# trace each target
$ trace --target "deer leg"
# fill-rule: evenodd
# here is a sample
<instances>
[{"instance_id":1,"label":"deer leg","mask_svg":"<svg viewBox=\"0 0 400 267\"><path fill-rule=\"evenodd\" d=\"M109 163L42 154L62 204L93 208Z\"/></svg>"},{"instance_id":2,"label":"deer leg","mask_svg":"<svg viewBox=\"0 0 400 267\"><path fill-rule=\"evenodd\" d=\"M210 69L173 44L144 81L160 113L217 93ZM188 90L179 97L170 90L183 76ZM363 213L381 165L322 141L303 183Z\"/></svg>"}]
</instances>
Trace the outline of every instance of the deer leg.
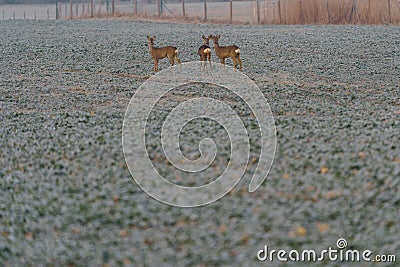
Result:
<instances>
[{"instance_id":1,"label":"deer leg","mask_svg":"<svg viewBox=\"0 0 400 267\"><path fill-rule=\"evenodd\" d=\"M204 55L199 55L200 57L200 70L202 70L203 69L204 71L203 65L204 59Z\"/></svg>"},{"instance_id":2,"label":"deer leg","mask_svg":"<svg viewBox=\"0 0 400 267\"><path fill-rule=\"evenodd\" d=\"M156 57L154 60L154 71L158 71L158 60Z\"/></svg>"},{"instance_id":3,"label":"deer leg","mask_svg":"<svg viewBox=\"0 0 400 267\"><path fill-rule=\"evenodd\" d=\"M220 62L223 66L223 69L225 69L225 58L220 58Z\"/></svg>"},{"instance_id":4,"label":"deer leg","mask_svg":"<svg viewBox=\"0 0 400 267\"><path fill-rule=\"evenodd\" d=\"M235 57L232 57L233 65L234 63L234 68L237 69L238 62L237 61Z\"/></svg>"},{"instance_id":5,"label":"deer leg","mask_svg":"<svg viewBox=\"0 0 400 267\"><path fill-rule=\"evenodd\" d=\"M239 61L240 71L242 71L242 62L239 55L237 57L238 63Z\"/></svg>"},{"instance_id":6,"label":"deer leg","mask_svg":"<svg viewBox=\"0 0 400 267\"><path fill-rule=\"evenodd\" d=\"M167 54L167 56L170 62L171 66L173 66L175 62L174 61L174 55L172 54Z\"/></svg>"},{"instance_id":7,"label":"deer leg","mask_svg":"<svg viewBox=\"0 0 400 267\"><path fill-rule=\"evenodd\" d=\"M175 55L175 58L178 64L181 64L181 61L178 57L177 52Z\"/></svg>"},{"instance_id":8,"label":"deer leg","mask_svg":"<svg viewBox=\"0 0 400 267\"><path fill-rule=\"evenodd\" d=\"M203 54L201 57L202 64L200 65L202 65L202 69L205 70L206 68L207 54Z\"/></svg>"}]
</instances>

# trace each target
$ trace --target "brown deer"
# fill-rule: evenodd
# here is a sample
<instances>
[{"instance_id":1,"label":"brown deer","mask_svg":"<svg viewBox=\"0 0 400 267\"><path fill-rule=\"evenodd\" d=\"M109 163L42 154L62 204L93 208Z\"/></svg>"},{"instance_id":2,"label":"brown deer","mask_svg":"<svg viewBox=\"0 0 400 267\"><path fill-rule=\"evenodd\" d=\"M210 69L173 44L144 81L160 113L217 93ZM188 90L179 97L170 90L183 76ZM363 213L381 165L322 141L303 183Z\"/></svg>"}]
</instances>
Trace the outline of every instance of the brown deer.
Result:
<instances>
[{"instance_id":1,"label":"brown deer","mask_svg":"<svg viewBox=\"0 0 400 267\"><path fill-rule=\"evenodd\" d=\"M220 60L221 64L225 64L225 58L226 58L230 57L233 61L235 67L236 69L238 64L239 65L239 69L242 70L242 62L240 58L240 49L239 47L235 45L227 46L219 46L218 40L221 38L220 35L216 35L218 36L210 36L210 37L213 41L214 45L214 49L217 56Z\"/></svg>"},{"instance_id":2,"label":"brown deer","mask_svg":"<svg viewBox=\"0 0 400 267\"><path fill-rule=\"evenodd\" d=\"M207 61L207 60L211 62L211 48L209 47L209 43L210 35L209 37L205 37L203 34L202 37L204 44L198 48L198 53L200 57L200 61Z\"/></svg>"},{"instance_id":3,"label":"brown deer","mask_svg":"<svg viewBox=\"0 0 400 267\"><path fill-rule=\"evenodd\" d=\"M149 51L151 56L154 60L154 71L158 71L158 65L159 59L164 59L162 58L168 57L172 66L174 65L175 61L175 60L180 64L182 63L178 57L178 49L175 47L171 46L167 46L158 48L154 47L154 44L155 36L151 37L147 35Z\"/></svg>"}]
</instances>

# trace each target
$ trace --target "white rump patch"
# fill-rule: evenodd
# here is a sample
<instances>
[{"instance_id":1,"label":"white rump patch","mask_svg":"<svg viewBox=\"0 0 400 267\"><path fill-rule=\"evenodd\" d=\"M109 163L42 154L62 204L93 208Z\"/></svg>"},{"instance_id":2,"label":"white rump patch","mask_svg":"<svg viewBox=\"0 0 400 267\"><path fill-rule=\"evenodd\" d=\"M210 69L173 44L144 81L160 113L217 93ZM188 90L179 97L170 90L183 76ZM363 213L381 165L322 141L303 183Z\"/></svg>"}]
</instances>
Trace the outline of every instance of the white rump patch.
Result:
<instances>
[{"instance_id":1,"label":"white rump patch","mask_svg":"<svg viewBox=\"0 0 400 267\"><path fill-rule=\"evenodd\" d=\"M236 53L240 53L240 49L239 48L235 50Z\"/></svg>"},{"instance_id":2,"label":"white rump patch","mask_svg":"<svg viewBox=\"0 0 400 267\"><path fill-rule=\"evenodd\" d=\"M178 49L177 50L176 48L175 53L178 54Z\"/></svg>"},{"instance_id":3,"label":"white rump patch","mask_svg":"<svg viewBox=\"0 0 400 267\"><path fill-rule=\"evenodd\" d=\"M211 49L210 48L206 48L205 50L204 48L204 53L210 53L211 51Z\"/></svg>"}]
</instances>

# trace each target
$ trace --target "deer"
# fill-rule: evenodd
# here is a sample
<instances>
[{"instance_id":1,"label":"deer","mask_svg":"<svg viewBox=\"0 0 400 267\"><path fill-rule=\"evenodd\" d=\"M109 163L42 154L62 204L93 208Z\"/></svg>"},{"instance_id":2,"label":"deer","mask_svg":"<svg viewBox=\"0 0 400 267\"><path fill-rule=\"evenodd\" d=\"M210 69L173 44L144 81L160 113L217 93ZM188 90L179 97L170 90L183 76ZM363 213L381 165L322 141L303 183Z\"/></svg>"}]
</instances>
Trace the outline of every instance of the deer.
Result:
<instances>
[{"instance_id":1,"label":"deer","mask_svg":"<svg viewBox=\"0 0 400 267\"><path fill-rule=\"evenodd\" d=\"M211 62L211 49L209 46L209 42L210 36L206 37L203 34L202 37L204 44L198 48L198 53L200 57L200 61L207 61L207 60Z\"/></svg>"},{"instance_id":2,"label":"deer","mask_svg":"<svg viewBox=\"0 0 400 267\"><path fill-rule=\"evenodd\" d=\"M225 58L226 58L230 57L233 61L235 69L236 69L238 64L239 66L240 71L242 71L242 62L240 58L240 49L239 47L235 45L227 46L219 46L218 40L222 37L219 35L215 36L211 35L210 37L213 41L214 45L214 49L217 56L220 60L221 64L225 65Z\"/></svg>"},{"instance_id":3,"label":"deer","mask_svg":"<svg viewBox=\"0 0 400 267\"><path fill-rule=\"evenodd\" d=\"M159 59L164 59L162 58L168 57L172 66L174 65L175 61L175 60L180 64L182 63L178 57L178 50L176 47L172 46L158 47L160 48L154 47L154 41L156 38L155 36L151 37L147 35L149 51L151 56L154 60L154 71L158 72L158 65Z\"/></svg>"}]
</instances>

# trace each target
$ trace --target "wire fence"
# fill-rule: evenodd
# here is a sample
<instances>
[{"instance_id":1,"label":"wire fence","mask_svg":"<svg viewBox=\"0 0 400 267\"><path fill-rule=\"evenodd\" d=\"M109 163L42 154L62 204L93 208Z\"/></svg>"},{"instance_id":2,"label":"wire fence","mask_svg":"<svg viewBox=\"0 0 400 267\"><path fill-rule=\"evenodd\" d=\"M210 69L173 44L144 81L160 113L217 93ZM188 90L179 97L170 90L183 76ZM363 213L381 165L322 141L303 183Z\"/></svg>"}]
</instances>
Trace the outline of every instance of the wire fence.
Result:
<instances>
[{"instance_id":1,"label":"wire fence","mask_svg":"<svg viewBox=\"0 0 400 267\"><path fill-rule=\"evenodd\" d=\"M84 2L58 2L48 5L7 5L3 6L2 14L3 20L8 19L81 19L118 16L148 17L152 18L220 22L227 23L254 23L277 24L392 24L400 24L400 0L246 0L242 1L236 0L142 0L121 1L117 0L88 0Z\"/></svg>"},{"instance_id":2,"label":"wire fence","mask_svg":"<svg viewBox=\"0 0 400 267\"><path fill-rule=\"evenodd\" d=\"M31 20L56 19L56 10L54 4L32 5L10 5L0 5L0 19L5 20Z\"/></svg>"},{"instance_id":3,"label":"wire fence","mask_svg":"<svg viewBox=\"0 0 400 267\"><path fill-rule=\"evenodd\" d=\"M266 6L267 1L229 1L225 2L217 1L186 1L180 2L164 0L155 0L123 2L104 1L96 2L88 1L90 2L73 4L64 3L58 5L59 18L63 19L80 18L100 17L109 16L124 16L129 15L145 17L154 17L174 19L185 19L203 21L243 22L252 23L259 22L257 15L258 13L261 19L266 17L264 13L268 12ZM230 8L230 12L225 11Z\"/></svg>"}]
</instances>

